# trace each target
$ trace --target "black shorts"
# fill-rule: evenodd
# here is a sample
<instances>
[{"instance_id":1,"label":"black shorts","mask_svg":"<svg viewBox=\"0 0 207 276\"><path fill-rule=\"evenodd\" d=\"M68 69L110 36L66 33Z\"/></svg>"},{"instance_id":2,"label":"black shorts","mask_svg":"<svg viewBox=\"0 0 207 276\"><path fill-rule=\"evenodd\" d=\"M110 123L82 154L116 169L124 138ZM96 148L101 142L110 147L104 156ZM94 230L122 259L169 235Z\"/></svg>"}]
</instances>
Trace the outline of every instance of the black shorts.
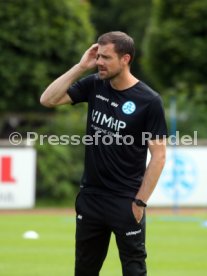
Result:
<instances>
[{"instance_id":1,"label":"black shorts","mask_svg":"<svg viewBox=\"0 0 207 276\"><path fill-rule=\"evenodd\" d=\"M77 197L75 206L76 210L76 253L75 276L98 276L104 260L107 254L110 238L112 231L115 235L122 267L123 276L147 276L145 258L146 260L145 239L145 213L140 223L137 222L132 211L132 199L113 195L103 195L80 192Z\"/></svg>"}]
</instances>

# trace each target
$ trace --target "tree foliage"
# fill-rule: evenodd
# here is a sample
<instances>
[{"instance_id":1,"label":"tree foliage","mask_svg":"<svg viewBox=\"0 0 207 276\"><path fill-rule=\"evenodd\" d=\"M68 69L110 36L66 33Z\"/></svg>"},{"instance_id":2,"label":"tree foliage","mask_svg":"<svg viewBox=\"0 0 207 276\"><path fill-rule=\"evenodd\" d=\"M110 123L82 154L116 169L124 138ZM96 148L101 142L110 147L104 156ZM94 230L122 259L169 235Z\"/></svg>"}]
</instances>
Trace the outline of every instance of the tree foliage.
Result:
<instances>
[{"instance_id":1,"label":"tree foliage","mask_svg":"<svg viewBox=\"0 0 207 276\"><path fill-rule=\"evenodd\" d=\"M206 84L207 66L206 46L207 44L207 0L186 0L182 1L176 0L154 0L153 3L151 23L144 41L143 48L144 56L143 63L146 74L151 77L151 80L159 87L174 87L183 83L188 84L189 88L197 84L202 85Z\"/></svg>"},{"instance_id":2,"label":"tree foliage","mask_svg":"<svg viewBox=\"0 0 207 276\"><path fill-rule=\"evenodd\" d=\"M86 1L76 0L41 0L37 1L31 0L19 0L17 1L0 1L0 86L1 92L0 111L29 111L42 110L39 101L40 95L44 89L50 82L69 68L79 59L82 52L93 40L93 29L89 19L89 6Z\"/></svg>"},{"instance_id":3,"label":"tree foliage","mask_svg":"<svg viewBox=\"0 0 207 276\"><path fill-rule=\"evenodd\" d=\"M45 138L41 144L40 138L36 141L36 148L38 153L37 166L37 194L38 198L52 198L56 200L61 200L65 199L69 200L74 197L74 192L78 189L83 169L84 155L84 147L82 143L78 145L74 145L71 143L73 135L77 135L81 138L85 134L84 132L86 121L86 109L84 104L81 104L76 112L77 107L70 107L69 109L63 107L57 114L52 114L46 125L45 125L38 130L38 137L45 135ZM80 112L81 108L83 112Z\"/></svg>"},{"instance_id":4,"label":"tree foliage","mask_svg":"<svg viewBox=\"0 0 207 276\"><path fill-rule=\"evenodd\" d=\"M0 86L1 92L0 111L2 114L0 122L1 132L2 137L7 138L12 131L18 131L26 138L26 132L36 132L40 135L57 135L57 138L64 134L69 136L82 133L84 128L85 110L80 106L75 109L66 107L54 110L50 114L50 110L41 106L39 100L41 94L47 85L71 67L78 62L83 52L94 40L94 30L90 20L90 7L88 1L74 0L24 0L12 1L8 1L0 1ZM38 139L35 146L37 150L37 197L59 199L74 197L73 196L83 170L83 146L57 145L50 145L45 138L43 146Z\"/></svg>"},{"instance_id":5,"label":"tree foliage","mask_svg":"<svg viewBox=\"0 0 207 276\"><path fill-rule=\"evenodd\" d=\"M182 134L188 133L192 135L195 130L198 131L198 137L202 138L206 137L206 132L205 127L207 123L206 111L207 101L206 92L207 58L206 54L207 36L207 0L185 0L181 1L175 0L153 0L152 15L149 28L145 37L143 48L144 55L143 62L145 73L150 79L154 86L162 92L173 92L177 99L177 125ZM167 93L164 93L164 98L169 100Z\"/></svg>"}]
</instances>

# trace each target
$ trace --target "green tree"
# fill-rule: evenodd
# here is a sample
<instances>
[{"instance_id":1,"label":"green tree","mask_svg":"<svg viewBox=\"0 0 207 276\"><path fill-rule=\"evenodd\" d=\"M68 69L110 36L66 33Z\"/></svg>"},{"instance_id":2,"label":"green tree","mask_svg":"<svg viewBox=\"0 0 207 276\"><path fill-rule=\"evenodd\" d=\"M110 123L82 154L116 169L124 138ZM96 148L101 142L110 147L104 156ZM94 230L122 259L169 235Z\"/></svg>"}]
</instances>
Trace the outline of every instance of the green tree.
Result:
<instances>
[{"instance_id":1,"label":"green tree","mask_svg":"<svg viewBox=\"0 0 207 276\"><path fill-rule=\"evenodd\" d=\"M154 0L153 3L151 23L144 41L143 48L144 55L143 62L145 73L147 74L157 87L175 87L181 83L188 84L189 92L197 84L202 85L206 85L207 65L207 58L206 54L207 36L206 30L207 30L207 0L185 0L181 1L177 0Z\"/></svg>"},{"instance_id":2,"label":"green tree","mask_svg":"<svg viewBox=\"0 0 207 276\"><path fill-rule=\"evenodd\" d=\"M82 52L93 40L94 31L89 19L90 8L87 1L67 0L41 0L37 1L31 0L5 1L0 2L0 85L1 92L0 112L9 111L24 111L47 110L40 107L39 100L40 95L44 89L50 82L69 68L78 60Z\"/></svg>"},{"instance_id":3,"label":"green tree","mask_svg":"<svg viewBox=\"0 0 207 276\"><path fill-rule=\"evenodd\" d=\"M57 135L58 138L65 134L69 137L74 134L79 135L83 134L85 115L85 110L81 105L75 108L61 107L55 110L48 109L41 106L39 100L41 94L46 86L76 63L78 62L82 53L94 40L94 30L90 20L90 6L87 1L75 0L29 0L7 1L0 0L0 86L1 92L0 111L2 114L0 122L1 132L2 137L7 138L12 131L19 131L25 139L27 131L33 132L36 131L40 135ZM59 200L73 198L76 187L79 182L83 167L83 146L57 145L55 146L48 143L46 138L42 146L38 140L35 145L37 152L37 194L38 198L59 199Z\"/></svg>"},{"instance_id":4,"label":"green tree","mask_svg":"<svg viewBox=\"0 0 207 276\"><path fill-rule=\"evenodd\" d=\"M206 91L207 87L206 83L207 67L206 45L207 45L207 0L185 0L181 1L175 0L153 0L152 15L149 27L146 34L143 45L143 50L144 56L142 62L145 73L153 84L155 88L159 90L164 96L165 102L169 101L171 91L177 97L177 128L183 134L187 133L192 135L195 130L198 131L198 138L206 138L206 132L207 116L206 112L207 100Z\"/></svg>"},{"instance_id":5,"label":"green tree","mask_svg":"<svg viewBox=\"0 0 207 276\"><path fill-rule=\"evenodd\" d=\"M74 195L78 188L83 169L84 155L84 148L83 144L73 145L72 135L78 135L81 137L85 134L86 114L86 109L84 104L80 104L78 108L78 112L74 112L77 108L62 106L57 114L52 113L47 120L47 124L38 130L38 137L42 137L45 135L45 138L41 144L40 138L36 142L36 147L38 155L37 164L37 197L44 199L52 199L58 201L74 199ZM83 112L80 112L81 108Z\"/></svg>"}]
</instances>

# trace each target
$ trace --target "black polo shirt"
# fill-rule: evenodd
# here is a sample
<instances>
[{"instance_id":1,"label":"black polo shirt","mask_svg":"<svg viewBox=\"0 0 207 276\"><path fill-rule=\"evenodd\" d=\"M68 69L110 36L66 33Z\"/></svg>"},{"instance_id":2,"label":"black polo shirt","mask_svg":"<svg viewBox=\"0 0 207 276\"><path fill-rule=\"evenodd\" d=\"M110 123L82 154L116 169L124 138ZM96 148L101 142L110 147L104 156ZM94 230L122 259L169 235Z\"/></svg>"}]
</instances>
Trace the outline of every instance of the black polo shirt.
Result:
<instances>
[{"instance_id":1,"label":"black polo shirt","mask_svg":"<svg viewBox=\"0 0 207 276\"><path fill-rule=\"evenodd\" d=\"M167 128L161 99L158 93L153 90L141 81L128 89L121 91L117 91L111 87L109 80L103 80L99 79L98 74L94 74L80 80L75 83L68 89L68 93L74 104L82 102L88 102L87 135L93 136L93 143L86 145L85 156L85 167L81 183L81 187L86 191L96 193L113 193L121 196L134 197L138 191L145 173L148 144L146 140L149 139L153 140L167 135Z\"/></svg>"}]
</instances>

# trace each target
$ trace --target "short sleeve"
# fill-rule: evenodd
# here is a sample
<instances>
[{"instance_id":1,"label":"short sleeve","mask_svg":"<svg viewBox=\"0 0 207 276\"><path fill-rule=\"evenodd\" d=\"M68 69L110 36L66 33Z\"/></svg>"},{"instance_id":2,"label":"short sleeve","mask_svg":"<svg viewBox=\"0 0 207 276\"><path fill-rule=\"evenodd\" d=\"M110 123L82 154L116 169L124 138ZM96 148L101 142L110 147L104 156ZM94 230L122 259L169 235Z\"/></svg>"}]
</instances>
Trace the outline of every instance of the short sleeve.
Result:
<instances>
[{"instance_id":1,"label":"short sleeve","mask_svg":"<svg viewBox=\"0 0 207 276\"><path fill-rule=\"evenodd\" d=\"M79 80L70 86L67 91L68 94L72 100L73 104L84 102L88 102L89 96L90 93L93 88L94 80L94 75L89 75L91 76L88 76Z\"/></svg>"},{"instance_id":2,"label":"short sleeve","mask_svg":"<svg viewBox=\"0 0 207 276\"><path fill-rule=\"evenodd\" d=\"M162 101L160 96L156 96L155 98L150 104L147 115L146 126L146 132L149 133L150 140L161 139L166 138L168 134L166 121L165 119L165 115L163 106Z\"/></svg>"}]
</instances>

